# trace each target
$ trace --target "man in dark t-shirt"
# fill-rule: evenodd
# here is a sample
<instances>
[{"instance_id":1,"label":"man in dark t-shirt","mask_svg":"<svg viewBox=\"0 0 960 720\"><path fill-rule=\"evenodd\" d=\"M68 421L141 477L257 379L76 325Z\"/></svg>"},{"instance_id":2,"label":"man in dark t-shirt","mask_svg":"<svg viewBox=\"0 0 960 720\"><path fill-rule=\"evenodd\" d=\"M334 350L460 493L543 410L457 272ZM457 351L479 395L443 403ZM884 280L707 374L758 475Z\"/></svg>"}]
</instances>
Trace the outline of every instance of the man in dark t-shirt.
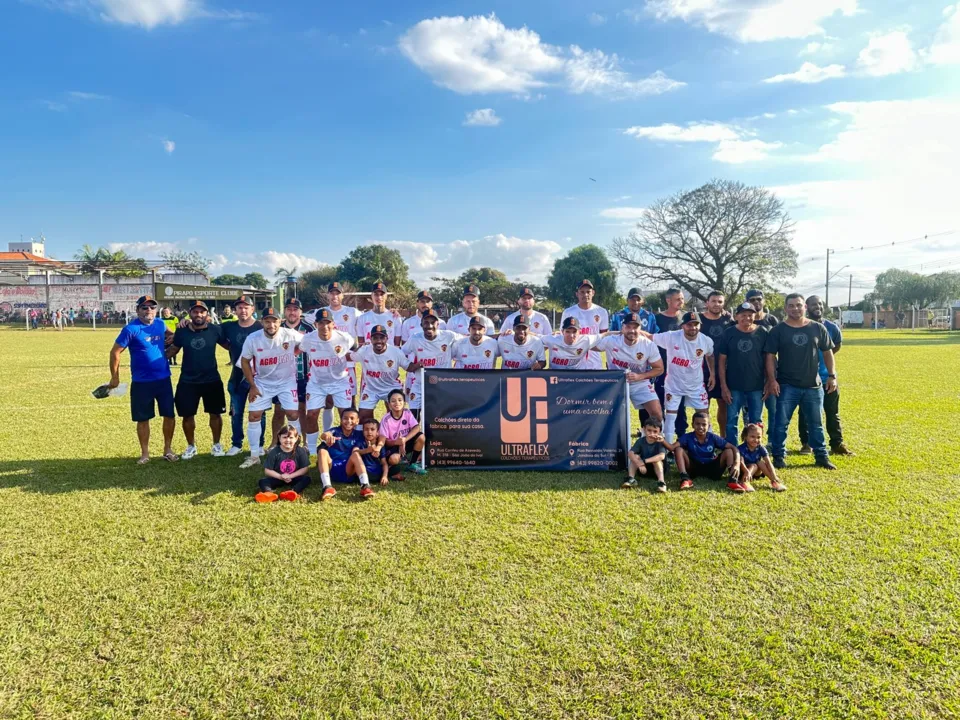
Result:
<instances>
[{"instance_id":1,"label":"man in dark t-shirt","mask_svg":"<svg viewBox=\"0 0 960 720\"><path fill-rule=\"evenodd\" d=\"M733 324L730 314L724 310L725 297L722 292L715 290L710 292L707 298L704 312L700 314L701 324L701 333L710 338L713 342L715 347L726 328ZM708 390L708 398L715 400L717 405L717 428L720 433L725 432L727 421L727 403L723 400L721 382L715 382L712 390ZM716 350L709 361L704 360L704 380L709 388L709 378L714 375L719 359Z\"/></svg>"},{"instance_id":2,"label":"man in dark t-shirt","mask_svg":"<svg viewBox=\"0 0 960 720\"><path fill-rule=\"evenodd\" d=\"M205 302L197 300L190 308L190 324L186 327L178 327L167 350L168 357L174 357L182 350L184 354L174 400L177 413L182 419L182 428L188 444L180 459L187 461L198 455L195 440L195 416L202 398L204 411L208 414L213 443L211 453L215 458L226 455L221 444L222 424L222 414L226 412L226 404L223 383L219 373L216 357L216 345L227 346L221 325L210 324L209 310Z\"/></svg>"},{"instance_id":3,"label":"man in dark t-shirt","mask_svg":"<svg viewBox=\"0 0 960 720\"><path fill-rule=\"evenodd\" d=\"M762 424L763 392L766 379L763 348L769 330L757 326L754 321L756 313L753 304L745 302L736 309L737 324L725 329L715 346L715 353L718 357L718 374L724 399L729 405L725 430L727 441L735 445L739 444L738 422L741 409L746 408L748 423Z\"/></svg>"},{"instance_id":4,"label":"man in dark t-shirt","mask_svg":"<svg viewBox=\"0 0 960 720\"><path fill-rule=\"evenodd\" d=\"M808 425L809 441L819 467L832 470L837 468L830 462L825 440L821 416L824 391L828 393L836 391L837 385L833 353L833 343L827 330L822 324L806 318L804 299L800 294L792 293L785 298L787 319L770 331L765 342L768 391L778 396L776 421L772 430L771 454L778 469L786 467L784 458L787 431L794 411L800 404ZM819 371L821 352L827 372L826 387L822 387Z\"/></svg>"},{"instance_id":5,"label":"man in dark t-shirt","mask_svg":"<svg viewBox=\"0 0 960 720\"><path fill-rule=\"evenodd\" d=\"M240 296L233 305L238 321L221 325L231 361L231 373L227 386L230 397L230 408L232 439L231 447L227 450L226 455L231 457L240 454L242 450L246 417L245 411L250 388L238 364L246 338L251 334L263 329L262 323L253 319L254 304L249 296ZM265 433L266 413L261 418L261 434Z\"/></svg>"}]
</instances>

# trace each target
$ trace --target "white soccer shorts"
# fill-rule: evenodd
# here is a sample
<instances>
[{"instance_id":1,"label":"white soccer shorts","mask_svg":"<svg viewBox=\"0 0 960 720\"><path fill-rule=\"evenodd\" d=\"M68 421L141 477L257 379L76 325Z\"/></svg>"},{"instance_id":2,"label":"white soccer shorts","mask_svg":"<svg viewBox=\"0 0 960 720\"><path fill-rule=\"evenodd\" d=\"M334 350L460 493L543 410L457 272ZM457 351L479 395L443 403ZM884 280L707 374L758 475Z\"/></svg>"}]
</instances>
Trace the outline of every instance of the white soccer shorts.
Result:
<instances>
[{"instance_id":1,"label":"white soccer shorts","mask_svg":"<svg viewBox=\"0 0 960 720\"><path fill-rule=\"evenodd\" d=\"M307 388L306 403L306 409L309 411L325 408L327 396L332 396L334 407L339 408L348 408L352 406L353 391L348 381L346 380L338 387L331 386L323 387L315 387L308 384Z\"/></svg>"},{"instance_id":2,"label":"white soccer shorts","mask_svg":"<svg viewBox=\"0 0 960 720\"><path fill-rule=\"evenodd\" d=\"M670 389L665 388L665 410L676 412L679 408L681 401L685 399L685 405L696 410L707 410L709 407L709 400L708 393L702 387L699 393L678 394Z\"/></svg>"},{"instance_id":3,"label":"white soccer shorts","mask_svg":"<svg viewBox=\"0 0 960 720\"><path fill-rule=\"evenodd\" d=\"M629 397L634 408L639 409L645 404L652 401L659 401L652 383L648 380L641 381L628 384Z\"/></svg>"},{"instance_id":4,"label":"white soccer shorts","mask_svg":"<svg viewBox=\"0 0 960 720\"><path fill-rule=\"evenodd\" d=\"M262 394L246 407L251 411L262 411L270 409L275 398L284 411L299 411L297 383L294 379L289 385L283 386L256 385Z\"/></svg>"}]
</instances>

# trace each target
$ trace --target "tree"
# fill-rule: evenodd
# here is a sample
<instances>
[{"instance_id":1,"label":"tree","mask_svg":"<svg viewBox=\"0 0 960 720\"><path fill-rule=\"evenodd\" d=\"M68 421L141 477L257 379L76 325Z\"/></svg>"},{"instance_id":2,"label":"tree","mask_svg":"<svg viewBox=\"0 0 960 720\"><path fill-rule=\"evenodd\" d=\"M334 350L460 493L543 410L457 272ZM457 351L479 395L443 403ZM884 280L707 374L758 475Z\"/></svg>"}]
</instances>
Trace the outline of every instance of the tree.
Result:
<instances>
[{"instance_id":1,"label":"tree","mask_svg":"<svg viewBox=\"0 0 960 720\"><path fill-rule=\"evenodd\" d=\"M749 285L769 286L794 276L797 271L797 254L790 245L794 226L779 199L766 189L726 180L714 180L699 188L656 201L643 214L634 233L613 239L610 252L631 278L648 283L679 287L695 298L704 300L711 290L716 289L733 298Z\"/></svg>"},{"instance_id":2,"label":"tree","mask_svg":"<svg viewBox=\"0 0 960 720\"><path fill-rule=\"evenodd\" d=\"M916 306L922 308L944 305L949 301L960 297L960 272L943 272L927 276L895 268L877 274L875 290L863 299L869 303L891 308L895 310L906 309Z\"/></svg>"},{"instance_id":3,"label":"tree","mask_svg":"<svg viewBox=\"0 0 960 720\"><path fill-rule=\"evenodd\" d=\"M375 244L355 247L339 265L339 278L341 282L348 282L362 290L367 290L374 282L383 281L391 292L399 292L409 290L414 287L408 276L408 267L398 250Z\"/></svg>"},{"instance_id":4,"label":"tree","mask_svg":"<svg viewBox=\"0 0 960 720\"><path fill-rule=\"evenodd\" d=\"M274 277L277 278L278 283L285 281L287 277L291 277L296 275L296 266L292 266L289 269L281 267L275 269Z\"/></svg>"},{"instance_id":5,"label":"tree","mask_svg":"<svg viewBox=\"0 0 960 720\"><path fill-rule=\"evenodd\" d=\"M211 284L218 286L237 286L245 284L244 278L234 274L222 274L211 279Z\"/></svg>"},{"instance_id":6,"label":"tree","mask_svg":"<svg viewBox=\"0 0 960 720\"><path fill-rule=\"evenodd\" d=\"M530 284L519 281L510 281L502 271L488 267L469 269L456 278L433 277L432 281L440 284L432 288L434 300L450 307L456 307L460 304L464 287L472 284L478 287L482 304L515 306L521 287L528 286L537 294L538 289ZM540 288L540 295L544 295L544 289Z\"/></svg>"},{"instance_id":7,"label":"tree","mask_svg":"<svg viewBox=\"0 0 960 720\"><path fill-rule=\"evenodd\" d=\"M84 274L96 274L100 271L111 277L140 277L149 272L146 262L143 258L132 258L124 250L111 251L103 247L95 249L85 243L73 257L81 263L79 271Z\"/></svg>"},{"instance_id":8,"label":"tree","mask_svg":"<svg viewBox=\"0 0 960 720\"><path fill-rule=\"evenodd\" d=\"M576 298L577 287L583 279L589 279L593 284L596 292L594 302L604 307L618 308L623 306L624 301L617 288L617 272L602 249L595 245L590 244L577 247L566 256L556 261L548 279L549 298L563 307L569 306Z\"/></svg>"},{"instance_id":9,"label":"tree","mask_svg":"<svg viewBox=\"0 0 960 720\"><path fill-rule=\"evenodd\" d=\"M164 262L166 267L177 272L188 274L201 274L207 277L211 260L202 256L199 252L194 251L190 252L182 251L171 251L169 252L160 253L160 257Z\"/></svg>"},{"instance_id":10,"label":"tree","mask_svg":"<svg viewBox=\"0 0 960 720\"><path fill-rule=\"evenodd\" d=\"M268 286L268 281L260 272L251 272L243 276L242 280L242 284L258 289L266 289Z\"/></svg>"},{"instance_id":11,"label":"tree","mask_svg":"<svg viewBox=\"0 0 960 720\"><path fill-rule=\"evenodd\" d=\"M306 303L311 304L316 303L322 306L329 304L327 296L327 289L330 283L337 280L338 268L334 266L327 266L302 273L298 278L298 296Z\"/></svg>"}]
</instances>

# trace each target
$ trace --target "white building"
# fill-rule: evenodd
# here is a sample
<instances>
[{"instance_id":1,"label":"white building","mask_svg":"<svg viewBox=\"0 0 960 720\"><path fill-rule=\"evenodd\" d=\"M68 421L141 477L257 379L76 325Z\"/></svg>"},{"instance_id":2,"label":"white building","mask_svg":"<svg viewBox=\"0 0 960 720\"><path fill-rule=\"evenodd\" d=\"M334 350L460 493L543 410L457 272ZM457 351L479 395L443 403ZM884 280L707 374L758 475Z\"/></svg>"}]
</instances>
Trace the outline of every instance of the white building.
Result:
<instances>
[{"instance_id":1,"label":"white building","mask_svg":"<svg viewBox=\"0 0 960 720\"><path fill-rule=\"evenodd\" d=\"M12 242L8 243L8 252L21 252L30 254L37 257L45 258L45 240L41 234L40 240L37 241L32 238L26 242Z\"/></svg>"}]
</instances>

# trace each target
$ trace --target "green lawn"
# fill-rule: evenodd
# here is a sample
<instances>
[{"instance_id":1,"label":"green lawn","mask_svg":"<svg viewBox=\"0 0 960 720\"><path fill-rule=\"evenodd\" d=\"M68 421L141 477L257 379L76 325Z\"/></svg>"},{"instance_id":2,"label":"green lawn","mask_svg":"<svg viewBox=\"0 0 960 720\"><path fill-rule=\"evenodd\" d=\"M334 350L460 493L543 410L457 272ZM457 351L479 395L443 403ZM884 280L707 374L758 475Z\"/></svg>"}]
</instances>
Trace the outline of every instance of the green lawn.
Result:
<instances>
[{"instance_id":1,"label":"green lawn","mask_svg":"<svg viewBox=\"0 0 960 720\"><path fill-rule=\"evenodd\" d=\"M704 481L691 493L656 494L617 489L620 474L519 474L436 472L381 491L373 502L361 503L351 487L329 503L310 502L261 506L251 502L258 470L238 471L239 457L136 467L137 445L126 398L94 401L88 391L107 379L107 354L116 331L0 331L0 417L0 717L205 718L342 718L937 717L960 716L960 372L960 334L851 331L838 360L847 440L858 456L837 459L837 473L814 470L811 457L788 456L787 493L737 496ZM209 431L200 429L200 449L209 452ZM155 425L154 455L160 454L159 425Z\"/></svg>"}]
</instances>

